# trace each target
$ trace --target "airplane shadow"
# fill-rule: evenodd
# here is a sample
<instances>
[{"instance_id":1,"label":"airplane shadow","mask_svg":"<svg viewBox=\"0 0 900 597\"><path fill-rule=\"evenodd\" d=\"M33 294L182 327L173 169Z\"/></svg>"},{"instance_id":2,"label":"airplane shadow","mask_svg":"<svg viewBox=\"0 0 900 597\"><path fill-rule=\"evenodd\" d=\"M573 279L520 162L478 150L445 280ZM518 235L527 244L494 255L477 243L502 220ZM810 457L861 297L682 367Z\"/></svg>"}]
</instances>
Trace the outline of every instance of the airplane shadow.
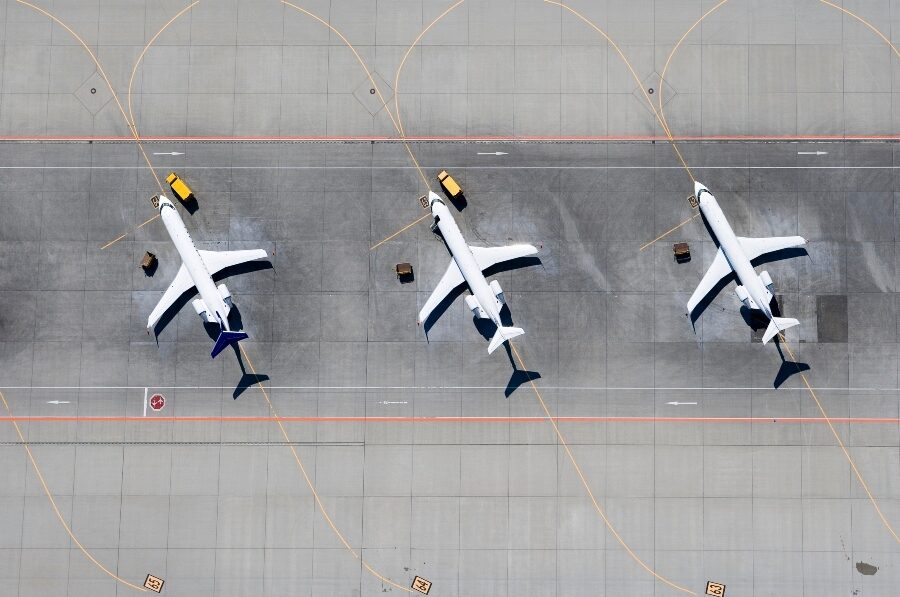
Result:
<instances>
[{"instance_id":1,"label":"airplane shadow","mask_svg":"<svg viewBox=\"0 0 900 597\"><path fill-rule=\"evenodd\" d=\"M457 209L457 211L461 212L468 206L468 202L465 193L461 193L456 197L451 197L445 193L445 195L449 200L453 206Z\"/></svg>"},{"instance_id":2,"label":"airplane shadow","mask_svg":"<svg viewBox=\"0 0 900 597\"><path fill-rule=\"evenodd\" d=\"M269 375L252 373L247 371L244 365L240 349L236 344L232 344L232 348L234 352L242 372L242 375L237 384L233 392L232 396L234 400L244 393L247 389L270 379Z\"/></svg>"},{"instance_id":3,"label":"airplane shadow","mask_svg":"<svg viewBox=\"0 0 900 597\"><path fill-rule=\"evenodd\" d=\"M158 269L159 264L158 260L154 260L151 266L143 270L146 277L153 277Z\"/></svg>"},{"instance_id":4,"label":"airplane shadow","mask_svg":"<svg viewBox=\"0 0 900 597\"><path fill-rule=\"evenodd\" d=\"M773 340L780 356L781 360L781 364L773 382L773 388L777 389L783 385L792 376L802 372L810 370L810 366L806 363L786 360L781 345L781 338L777 335ZM768 327L768 319L759 315L759 311L749 309L742 305L741 310L741 314L748 326L755 331ZM775 297L773 297L770 307L774 316L781 317L781 309Z\"/></svg>"},{"instance_id":5,"label":"airplane shadow","mask_svg":"<svg viewBox=\"0 0 900 597\"><path fill-rule=\"evenodd\" d=\"M192 215L198 211L199 205L195 197L191 196L189 200L181 202L183 206L190 215Z\"/></svg>"},{"instance_id":6,"label":"airplane shadow","mask_svg":"<svg viewBox=\"0 0 900 597\"><path fill-rule=\"evenodd\" d=\"M485 340L490 341L497 329L497 326L489 319L484 319L473 316L472 320L478 332ZM507 305L503 305L500 312L501 323L505 326L512 326L512 321L511 314Z\"/></svg>"},{"instance_id":7,"label":"airplane shadow","mask_svg":"<svg viewBox=\"0 0 900 597\"><path fill-rule=\"evenodd\" d=\"M541 374L536 371L518 369L517 365L512 357L512 354L507 342L505 348L508 356L513 367L513 370L504 392L505 397L508 398L521 386L537 380L541 378Z\"/></svg>"},{"instance_id":8,"label":"airplane shadow","mask_svg":"<svg viewBox=\"0 0 900 597\"><path fill-rule=\"evenodd\" d=\"M236 342L231 346L242 372L242 375L237 384L233 392L232 396L235 400L250 387L270 379L268 375L249 372L246 370L240 348ZM230 327L234 330L239 330L243 329L242 317L240 311L236 305L233 305L228 317ZM205 323L204 326L211 339L215 339L220 331L218 325Z\"/></svg>"},{"instance_id":9,"label":"airplane shadow","mask_svg":"<svg viewBox=\"0 0 900 597\"><path fill-rule=\"evenodd\" d=\"M781 348L781 339L776 336L775 341L781 360L781 364L773 382L773 388L778 389L787 380L794 375L807 371L811 369L807 363L791 361L787 360L784 355Z\"/></svg>"},{"instance_id":10,"label":"airplane shadow","mask_svg":"<svg viewBox=\"0 0 900 597\"><path fill-rule=\"evenodd\" d=\"M517 364L513 356L512 351L508 342L503 345L512 368L512 371L504 392L505 397L509 398L517 389L523 385L541 378L540 373L536 371L524 370L519 369ZM474 324L479 333L488 341L492 338L497 329L493 322L488 319L481 319L473 316ZM504 305L500 313L501 323L505 326L514 326L508 306Z\"/></svg>"},{"instance_id":11,"label":"airplane shadow","mask_svg":"<svg viewBox=\"0 0 900 597\"><path fill-rule=\"evenodd\" d=\"M768 319L763 316L760 311L748 308L744 305L740 305L739 312L746 325L754 332L766 329L768 325ZM775 312L773 307L773 315L778 316Z\"/></svg>"}]
</instances>

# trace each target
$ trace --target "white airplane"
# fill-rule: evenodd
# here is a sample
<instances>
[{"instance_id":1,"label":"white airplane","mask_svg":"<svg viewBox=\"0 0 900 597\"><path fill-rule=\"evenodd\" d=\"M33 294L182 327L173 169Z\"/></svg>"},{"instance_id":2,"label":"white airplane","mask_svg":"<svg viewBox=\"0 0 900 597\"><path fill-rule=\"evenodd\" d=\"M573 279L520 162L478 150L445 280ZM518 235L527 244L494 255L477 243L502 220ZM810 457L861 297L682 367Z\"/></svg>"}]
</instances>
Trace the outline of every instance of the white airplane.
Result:
<instances>
[{"instance_id":1,"label":"white airplane","mask_svg":"<svg viewBox=\"0 0 900 597\"><path fill-rule=\"evenodd\" d=\"M687 303L688 313L692 313L694 309L722 279L734 272L739 282L735 290L737 297L747 308L761 311L770 321L762 338L765 344L781 331L799 325L799 320L791 318L774 317L770 307L773 285L770 275L764 270L758 277L750 261L764 254L804 245L807 241L801 236L757 238L736 237L715 198L705 186L695 180L695 195L699 203L700 210L711 228L719 247L712 264Z\"/></svg>"},{"instance_id":2,"label":"white airplane","mask_svg":"<svg viewBox=\"0 0 900 597\"><path fill-rule=\"evenodd\" d=\"M426 320L432 312L452 291L463 283L467 283L472 294L465 297L466 304L476 317L490 320L498 327L487 349L491 353L508 340L524 334L524 330L516 327L504 327L500 318L500 312L506 300L498 280L487 282L482 272L495 264L536 254L538 250L534 246L525 244L489 248L469 246L465 241L450 211L437 194L429 191L429 202L434 220L432 230L439 229L451 254L452 259L445 273L419 313L418 320L420 324Z\"/></svg>"},{"instance_id":3,"label":"white airplane","mask_svg":"<svg viewBox=\"0 0 900 597\"><path fill-rule=\"evenodd\" d=\"M165 313L183 294L196 287L201 297L192 301L193 308L204 322L215 323L220 326L220 332L211 353L213 358L228 346L248 337L244 332L230 330L227 318L232 305L231 293L225 284L215 285L212 276L223 269L247 262L268 257L264 249L216 252L197 249L173 203L163 195L156 195L151 200L152 205L159 210L160 216L182 260L182 264L173 281L149 316L147 326L148 330L154 327Z\"/></svg>"}]
</instances>

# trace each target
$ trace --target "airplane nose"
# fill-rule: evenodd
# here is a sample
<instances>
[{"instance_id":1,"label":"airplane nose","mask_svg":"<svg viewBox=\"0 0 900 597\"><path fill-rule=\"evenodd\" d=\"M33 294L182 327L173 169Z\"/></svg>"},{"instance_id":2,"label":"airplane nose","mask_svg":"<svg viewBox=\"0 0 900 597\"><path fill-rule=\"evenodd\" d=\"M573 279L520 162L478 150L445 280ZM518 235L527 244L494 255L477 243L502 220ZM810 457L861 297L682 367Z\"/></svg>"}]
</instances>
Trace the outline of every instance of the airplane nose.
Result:
<instances>
[{"instance_id":1,"label":"airplane nose","mask_svg":"<svg viewBox=\"0 0 900 597\"><path fill-rule=\"evenodd\" d=\"M440 197L434 192L433 191L429 191L429 206L431 205L436 201L440 201Z\"/></svg>"},{"instance_id":2,"label":"airplane nose","mask_svg":"<svg viewBox=\"0 0 900 597\"><path fill-rule=\"evenodd\" d=\"M709 192L707 188L702 184L698 181L694 181L695 183L695 197L699 198L700 192L703 191Z\"/></svg>"}]
</instances>

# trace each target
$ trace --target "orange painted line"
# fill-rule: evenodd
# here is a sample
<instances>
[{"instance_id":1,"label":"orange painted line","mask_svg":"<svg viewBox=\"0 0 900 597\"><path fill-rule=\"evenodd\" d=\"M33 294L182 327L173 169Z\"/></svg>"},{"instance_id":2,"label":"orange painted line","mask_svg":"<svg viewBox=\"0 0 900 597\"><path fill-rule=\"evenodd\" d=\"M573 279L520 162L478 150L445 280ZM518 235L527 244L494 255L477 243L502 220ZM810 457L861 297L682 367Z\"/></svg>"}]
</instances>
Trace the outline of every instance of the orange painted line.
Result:
<instances>
[{"instance_id":1,"label":"orange painted line","mask_svg":"<svg viewBox=\"0 0 900 597\"><path fill-rule=\"evenodd\" d=\"M440 416L434 417L420 416L212 416L45 416L0 416L0 421L35 422L244 422L354 422L441 423L530 423L547 422L547 417ZM832 417L828 419L820 417L657 417L597 416L556 416L551 419L560 422L601 423L749 423L754 424L771 423L823 423L832 422L861 424L900 424L900 417Z\"/></svg>"}]
</instances>

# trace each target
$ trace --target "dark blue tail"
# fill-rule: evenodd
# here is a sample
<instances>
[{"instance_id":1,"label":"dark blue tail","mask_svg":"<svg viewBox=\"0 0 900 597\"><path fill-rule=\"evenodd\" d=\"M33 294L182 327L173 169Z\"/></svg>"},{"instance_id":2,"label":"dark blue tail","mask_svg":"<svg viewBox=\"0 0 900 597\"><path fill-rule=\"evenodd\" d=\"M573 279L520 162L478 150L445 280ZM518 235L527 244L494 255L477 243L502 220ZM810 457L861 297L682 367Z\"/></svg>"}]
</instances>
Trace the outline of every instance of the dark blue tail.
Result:
<instances>
[{"instance_id":1,"label":"dark blue tail","mask_svg":"<svg viewBox=\"0 0 900 597\"><path fill-rule=\"evenodd\" d=\"M211 352L211 357L214 358L228 346L249 337L246 333L242 332L228 331L221 331Z\"/></svg>"}]
</instances>

